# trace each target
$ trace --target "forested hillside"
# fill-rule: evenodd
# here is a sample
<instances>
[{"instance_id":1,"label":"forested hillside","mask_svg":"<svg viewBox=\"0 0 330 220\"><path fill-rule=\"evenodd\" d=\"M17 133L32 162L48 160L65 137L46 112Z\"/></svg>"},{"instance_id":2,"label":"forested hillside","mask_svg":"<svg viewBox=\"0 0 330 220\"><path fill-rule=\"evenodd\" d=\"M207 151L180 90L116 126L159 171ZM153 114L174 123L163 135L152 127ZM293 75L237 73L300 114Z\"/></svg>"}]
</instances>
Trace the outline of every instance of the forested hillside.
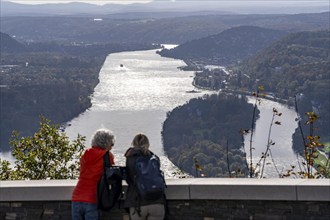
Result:
<instances>
[{"instance_id":1,"label":"forested hillside","mask_svg":"<svg viewBox=\"0 0 330 220\"><path fill-rule=\"evenodd\" d=\"M195 40L190 41L172 49L164 49L158 53L163 56L186 60L192 61L199 64L209 64L227 66L225 65L236 64L244 59L253 55L258 51L287 34L285 31L281 31L251 26L242 26L236 27L224 31L218 34Z\"/></svg>"},{"instance_id":2,"label":"forested hillside","mask_svg":"<svg viewBox=\"0 0 330 220\"><path fill-rule=\"evenodd\" d=\"M206 70L196 73L194 82L199 86L215 89L228 89L232 91L253 92L260 84L264 87L266 92L277 98L289 101L290 105L294 106L294 100L297 96L297 103L299 111L299 117L291 119L301 121L302 126L305 137L311 134L321 136L321 143L329 142L330 138L330 64L329 56L330 44L330 31L309 31L288 34L246 59L239 65L231 65L232 70L226 73L222 69ZM203 50L204 47L213 48L217 48L218 44L214 41L208 42L209 38L204 38L199 41L191 41L196 44L189 43L181 45L182 46L190 44L186 51L196 51L196 57L186 60L201 63L206 60L204 57L212 55L212 49L207 50ZM293 137L293 147L298 153L303 153L304 145L300 130L298 127ZM319 116L314 125L313 133L309 125L305 125L308 119L306 113L314 111ZM244 49L244 44L258 46L249 41L249 38L242 38L241 44ZM226 51L220 51L218 57L225 56ZM201 51L201 56L199 56L197 51ZM233 36L228 39L236 39Z\"/></svg>"},{"instance_id":3,"label":"forested hillside","mask_svg":"<svg viewBox=\"0 0 330 220\"><path fill-rule=\"evenodd\" d=\"M329 52L330 52L330 31L317 31L315 32L301 32L291 34L262 51L257 55L247 60L240 67L238 74L240 75L238 84L242 87L246 87L248 90L252 90L258 84L264 86L266 91L272 92L278 97L293 100L296 95L298 95L298 104L300 108L300 115L304 116L306 112L313 111L319 115L319 119L316 125L318 134L323 138L323 141L328 141L330 137L330 66ZM301 138L296 138L294 145L297 150L302 151ZM297 131L296 137L299 132Z\"/></svg>"},{"instance_id":4,"label":"forested hillside","mask_svg":"<svg viewBox=\"0 0 330 220\"><path fill-rule=\"evenodd\" d=\"M91 15L51 17L1 17L1 25L0 30L12 36L15 35L17 39L24 41L35 42L48 42L52 41L61 42L75 42L94 43L98 42L109 43L121 42L122 43L133 42L181 44L192 40L201 38L220 33L225 30L235 27L242 26L256 26L260 27L293 32L295 31L318 30L328 26L329 22L329 11L322 13L318 13L290 15L256 15L250 14L246 15L242 14L234 15L199 15L182 17L166 18L156 18L147 14L141 13L139 18L129 19L131 13L122 14L122 17L112 18L115 15L103 15L97 18L102 18L102 20L94 20L95 16Z\"/></svg>"},{"instance_id":5,"label":"forested hillside","mask_svg":"<svg viewBox=\"0 0 330 220\"><path fill-rule=\"evenodd\" d=\"M24 44L22 44L17 41L11 37L7 34L0 32L0 36L1 42L0 47L1 53L16 52L22 52L27 50Z\"/></svg>"},{"instance_id":6,"label":"forested hillside","mask_svg":"<svg viewBox=\"0 0 330 220\"><path fill-rule=\"evenodd\" d=\"M90 97L98 83L98 78L99 72L104 62L106 55L112 52L155 48L157 46L142 44L116 44L62 45L54 43L44 43L22 44L5 34L1 34L1 48L6 48L6 50L1 50L1 85L0 89L1 101L1 150L9 149L8 140L12 131L17 130L23 135L30 135L38 128L40 119L39 116L42 115L56 123L62 123L68 121L77 116L91 106L91 102Z\"/></svg>"},{"instance_id":7,"label":"forested hillside","mask_svg":"<svg viewBox=\"0 0 330 220\"><path fill-rule=\"evenodd\" d=\"M213 95L202 98L194 99L190 100L187 104L180 106L169 112L163 126L163 132L162 130L164 149L170 160L181 169L195 176L196 168L194 162L194 157L203 168L202 173L209 177L213 176L229 176L228 169L232 172L239 172L242 176L246 175L246 159L242 149L242 137L240 133L241 129L248 129L251 124L251 120L253 108L252 104L248 104L245 98L229 95L219 94L221 95ZM228 154L226 153L227 145L229 150ZM229 162L227 164L227 155Z\"/></svg>"},{"instance_id":8,"label":"forested hillside","mask_svg":"<svg viewBox=\"0 0 330 220\"><path fill-rule=\"evenodd\" d=\"M299 92L303 92L307 89L308 85L312 81L323 81L329 79L329 49L330 42L329 31L319 31L317 32L301 32L291 34L265 49L255 56L245 61L240 68L241 72L249 76L251 78L246 77L241 80L242 85L249 87L254 80L259 79L258 83L263 85L267 91L276 92L277 96L282 97L292 97ZM250 88L255 88L255 83L254 86ZM315 88L321 89L316 86Z\"/></svg>"}]
</instances>

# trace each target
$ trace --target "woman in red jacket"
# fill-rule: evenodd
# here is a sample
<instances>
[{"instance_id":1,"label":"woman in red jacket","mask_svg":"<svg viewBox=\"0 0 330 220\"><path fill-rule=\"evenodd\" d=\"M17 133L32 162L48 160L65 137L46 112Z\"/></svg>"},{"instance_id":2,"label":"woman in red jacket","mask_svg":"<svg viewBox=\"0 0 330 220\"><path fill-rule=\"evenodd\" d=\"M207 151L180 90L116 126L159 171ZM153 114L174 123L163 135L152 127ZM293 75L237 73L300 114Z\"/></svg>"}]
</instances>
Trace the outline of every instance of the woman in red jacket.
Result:
<instances>
[{"instance_id":1,"label":"woman in red jacket","mask_svg":"<svg viewBox=\"0 0 330 220\"><path fill-rule=\"evenodd\" d=\"M108 152L110 155L110 163L114 166L114 156L110 151L114 144L115 138L111 131L104 129L99 129L94 134L91 142L92 146L85 150L80 160L80 173L78 182L73 192L72 197L72 220L99 220L99 212L97 208L97 183L103 172L103 165L104 167L103 158L104 154Z\"/></svg>"}]
</instances>

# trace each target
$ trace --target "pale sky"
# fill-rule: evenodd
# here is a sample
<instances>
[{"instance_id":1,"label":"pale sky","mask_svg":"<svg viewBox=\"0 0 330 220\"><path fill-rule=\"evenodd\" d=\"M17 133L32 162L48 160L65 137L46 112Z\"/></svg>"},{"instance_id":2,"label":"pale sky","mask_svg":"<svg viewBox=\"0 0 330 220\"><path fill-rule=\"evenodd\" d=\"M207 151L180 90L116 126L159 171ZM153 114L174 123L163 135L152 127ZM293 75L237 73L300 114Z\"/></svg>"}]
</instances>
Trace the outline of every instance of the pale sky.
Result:
<instances>
[{"instance_id":1,"label":"pale sky","mask_svg":"<svg viewBox=\"0 0 330 220\"><path fill-rule=\"evenodd\" d=\"M17 3L26 4L39 4L56 3L60 3L79 2L83 2L93 4L101 5L113 3L116 4L122 4L141 3L146 3L152 1L150 0L70 0L72 1L68 0L7 0L8 1ZM6 1L6 0L0 0L2 1Z\"/></svg>"},{"instance_id":2,"label":"pale sky","mask_svg":"<svg viewBox=\"0 0 330 220\"><path fill-rule=\"evenodd\" d=\"M145 3L153 1L154 0L0 0L1 1L8 1L25 4L39 4L56 3L60 3L79 2L83 2L93 4L101 5L113 3L118 4L122 4L141 3ZM281 3L287 2L285 3L292 2L302 2L309 3L318 2L316 3L324 2L328 2L329 4L329 0L255 0L251 1L247 0L231 0L232 3L233 2L238 1L243 2L247 2L251 3L254 2L272 2L276 3L283 2ZM226 0L185 0L188 1L202 1L200 2L206 1L210 2L213 1L225 1L230 2L231 1ZM173 1L171 2L180 1L185 1L183 0L155 0L158 1Z\"/></svg>"}]
</instances>

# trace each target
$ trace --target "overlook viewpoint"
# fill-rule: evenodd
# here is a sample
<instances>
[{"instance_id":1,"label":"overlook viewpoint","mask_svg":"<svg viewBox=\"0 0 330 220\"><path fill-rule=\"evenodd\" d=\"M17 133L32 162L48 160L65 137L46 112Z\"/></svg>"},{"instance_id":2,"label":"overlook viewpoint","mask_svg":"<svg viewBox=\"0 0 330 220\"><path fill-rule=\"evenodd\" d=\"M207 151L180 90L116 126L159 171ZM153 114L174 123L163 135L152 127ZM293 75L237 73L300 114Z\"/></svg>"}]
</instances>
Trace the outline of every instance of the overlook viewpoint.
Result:
<instances>
[{"instance_id":1,"label":"overlook viewpoint","mask_svg":"<svg viewBox=\"0 0 330 220\"><path fill-rule=\"evenodd\" d=\"M142 132L149 136L151 150L160 157L161 167L165 174L167 187L165 191L169 210L169 219L208 220L232 219L251 220L297 220L330 220L330 30L329 1L280 0L254 1L145 0L121 1L55 1L0 0L0 45L1 49L0 88L0 220L59 219L71 219L71 195L79 176L79 157L91 144L91 136L98 128L108 128L114 132L116 140L112 150L116 165L125 166L125 152L130 147L135 133ZM130 219L123 207L116 207L110 212L102 214L102 219ZM125 193L127 185L123 180Z\"/></svg>"}]
</instances>

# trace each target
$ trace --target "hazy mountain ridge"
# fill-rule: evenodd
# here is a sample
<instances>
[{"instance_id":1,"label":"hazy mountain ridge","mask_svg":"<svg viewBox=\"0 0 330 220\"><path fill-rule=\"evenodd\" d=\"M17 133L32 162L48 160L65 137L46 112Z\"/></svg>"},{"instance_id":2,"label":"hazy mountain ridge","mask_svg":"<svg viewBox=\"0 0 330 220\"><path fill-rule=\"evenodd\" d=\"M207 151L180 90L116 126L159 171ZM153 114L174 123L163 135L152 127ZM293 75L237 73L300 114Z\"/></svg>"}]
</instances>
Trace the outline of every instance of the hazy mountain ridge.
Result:
<instances>
[{"instance_id":1,"label":"hazy mountain ridge","mask_svg":"<svg viewBox=\"0 0 330 220\"><path fill-rule=\"evenodd\" d=\"M1 17L8 16L49 16L53 15L58 16L68 15L91 14L105 14L109 12L114 12L122 10L126 6L122 5L114 4L103 6L85 3L80 3L76 2L72 3L67 3L55 4L57 3L45 4L34 5L15 3L13 2L1 1Z\"/></svg>"},{"instance_id":2,"label":"hazy mountain ridge","mask_svg":"<svg viewBox=\"0 0 330 220\"><path fill-rule=\"evenodd\" d=\"M227 65L234 64L250 56L254 55L257 51L261 49L287 34L288 32L251 26L241 26L226 30L218 34L195 40L182 44L175 48L169 50L165 49L160 52L159 53L163 56L186 60L193 60L200 63L219 65Z\"/></svg>"},{"instance_id":3,"label":"hazy mountain ridge","mask_svg":"<svg viewBox=\"0 0 330 220\"><path fill-rule=\"evenodd\" d=\"M317 14L285 15L207 15L191 16L176 18L168 18L158 19L154 18L132 19L114 19L103 17L102 20L94 20L94 17L3 17L1 23L1 31L12 36L15 35L17 40L33 42L45 42L49 41L64 42L81 42L85 43L106 42L118 42L123 43L132 42L181 44L196 39L216 34L233 27L242 26L255 26L273 29L291 31L318 30L330 25L329 24L329 13L321 13Z\"/></svg>"},{"instance_id":4,"label":"hazy mountain ridge","mask_svg":"<svg viewBox=\"0 0 330 220\"><path fill-rule=\"evenodd\" d=\"M0 32L0 49L2 53L11 52L21 52L26 51L26 49L25 45L22 44L17 41L11 37L7 34Z\"/></svg>"},{"instance_id":5,"label":"hazy mountain ridge","mask_svg":"<svg viewBox=\"0 0 330 220\"><path fill-rule=\"evenodd\" d=\"M329 11L329 6L324 2L318 2L318 4L314 4L306 2L302 4L290 3L285 5L285 8L280 4L260 4L249 1L239 4L235 2L209 1L152 1L148 3L138 3L125 5L119 4L112 4L98 5L76 2L70 3L33 5L21 4L5 1L1 1L1 16L30 16L61 15L68 15L89 14L100 15L116 13L139 12L175 12L173 11L184 13L196 11L206 11L204 10L221 11L235 13L251 14L256 13L268 14L277 13L275 14L284 13L289 14L311 12L320 12Z\"/></svg>"}]
</instances>

